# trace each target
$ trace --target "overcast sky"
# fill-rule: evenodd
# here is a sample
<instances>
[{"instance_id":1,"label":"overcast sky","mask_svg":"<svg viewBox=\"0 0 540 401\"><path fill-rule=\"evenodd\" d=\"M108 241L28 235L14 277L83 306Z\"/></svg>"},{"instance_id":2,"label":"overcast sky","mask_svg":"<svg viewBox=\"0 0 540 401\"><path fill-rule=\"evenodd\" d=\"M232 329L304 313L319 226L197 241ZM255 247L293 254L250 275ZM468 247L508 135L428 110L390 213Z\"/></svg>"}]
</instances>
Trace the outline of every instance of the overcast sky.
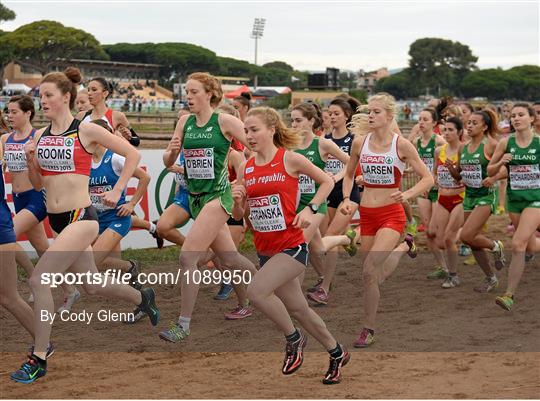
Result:
<instances>
[{"instance_id":1,"label":"overcast sky","mask_svg":"<svg viewBox=\"0 0 540 401\"><path fill-rule=\"evenodd\" d=\"M284 61L301 70L320 70L329 66L353 70L363 69L370 70L385 66L391 69L407 66L409 45L416 39L424 37L436 37L454 40L469 45L475 55L479 57L478 64L480 68L499 67L508 68L516 65L540 63L539 46L539 1L465 1L455 0L451 2L401 1L384 2L342 1L209 1L145 1L135 0L51 1L1 0L5 5L17 13L17 19L3 23L0 28L8 31L40 19L56 20L65 25L82 29L92 34L103 44L123 42L186 42L206 47L219 55L254 61L254 41L250 37L254 17L264 17L267 21L263 39L259 41L259 64L277 60Z\"/></svg>"}]
</instances>

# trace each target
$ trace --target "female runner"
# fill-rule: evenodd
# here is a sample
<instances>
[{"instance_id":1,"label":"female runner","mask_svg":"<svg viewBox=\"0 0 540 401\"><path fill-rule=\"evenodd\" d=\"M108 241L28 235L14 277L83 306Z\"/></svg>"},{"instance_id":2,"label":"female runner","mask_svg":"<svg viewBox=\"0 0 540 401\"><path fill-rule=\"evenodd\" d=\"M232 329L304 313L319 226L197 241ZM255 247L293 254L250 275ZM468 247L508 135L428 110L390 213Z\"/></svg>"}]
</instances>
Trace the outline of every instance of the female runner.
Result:
<instances>
[{"instance_id":1,"label":"female runner","mask_svg":"<svg viewBox=\"0 0 540 401\"><path fill-rule=\"evenodd\" d=\"M297 320L309 334L313 335L330 353L330 366L323 380L323 384L335 384L341 381L341 367L348 363L350 355L333 337L322 320L308 305L303 295L300 280L307 264L308 253L302 229L309 226L314 215L331 191L333 184L332 179L303 156L287 150L298 145L300 136L286 128L275 110L268 108L255 108L249 112L245 122L248 142L255 155L244 163L234 187L234 202L233 213L236 218L244 216L245 208L249 207L249 214L255 233L254 239L260 262L260 270L256 273L248 287L248 296L254 306L275 323L285 336L287 343L282 373L288 375L298 370L303 362L303 351L308 338L294 326L291 316ZM302 174L313 179L320 186L308 206L296 215L299 176Z\"/></svg>"},{"instance_id":2,"label":"female runner","mask_svg":"<svg viewBox=\"0 0 540 401\"><path fill-rule=\"evenodd\" d=\"M25 150L30 180L36 190L45 189L47 194L46 203L50 226L59 235L41 257L29 281L34 298L35 348L19 370L10 375L13 380L24 383L30 383L45 375L47 370L46 354L52 328L51 320L41 318L45 310L51 317L54 305L50 287L45 278L53 273L73 272L85 274L89 272L94 280L83 280L86 293L119 298L137 305L148 314L153 325L158 325L159 313L154 301L154 291L150 288L138 291L127 285L104 283L95 266L91 245L97 236L98 230L96 211L91 205L88 186L92 154L88 151L93 151L98 144L126 157L124 170L115 187L102 195L104 205L115 206L135 169L140 157L134 148L125 146L123 141L95 124L85 124L72 117L71 113L76 97L76 87L81 80L80 71L70 66L65 72L54 72L46 75L40 85L40 93L44 116L51 121L50 125L36 133L35 137L28 140Z\"/></svg>"},{"instance_id":3,"label":"female runner","mask_svg":"<svg viewBox=\"0 0 540 401\"><path fill-rule=\"evenodd\" d=\"M512 239L512 259L509 267L507 288L504 295L496 298L496 303L504 309L510 311L514 304L514 295L524 270L526 251L532 253L540 251L540 238L536 237L536 233L540 225L540 137L532 131L531 126L535 119L534 110L526 103L516 103L511 110L511 122L515 129L515 133L499 142L488 167L488 174L497 176L501 167L505 166L508 174L508 184L507 191L509 215L516 230Z\"/></svg>"},{"instance_id":4,"label":"female runner","mask_svg":"<svg viewBox=\"0 0 540 401\"><path fill-rule=\"evenodd\" d=\"M186 176L189 193L189 206L194 222L184 242L180 256L180 263L182 270L181 308L178 322L160 333L160 338L173 342L181 341L189 336L191 319L199 287L199 283L193 273L197 268L199 260L204 257L210 246L220 261L222 267L228 269L233 268L242 270L254 269L254 265L237 251L226 223L231 215L233 202L228 178L227 157L233 137L243 144L247 145L242 121L225 113L217 113L213 110L219 103L222 97L221 83L215 77L206 73L193 73L188 78L186 86L188 104L192 114L180 118L173 136L163 157L165 166L169 167L176 161L182 148L184 153Z\"/></svg>"},{"instance_id":5,"label":"female runner","mask_svg":"<svg viewBox=\"0 0 540 401\"><path fill-rule=\"evenodd\" d=\"M411 235L407 234L404 241L396 247L404 231L406 220L402 202L429 190L433 185L434 181L431 173L422 161L413 145L405 140L399 140L399 135L392 132L391 126L397 112L395 99L387 93L380 93L368 98L369 116L368 121L372 131L366 136L355 139L343 183L343 195L345 201L342 207L342 213L347 214L356 206L348 199L353 182L356 166L360 163L364 188L360 209L361 219L361 250L366 252L363 269L363 287L365 322L364 327L354 344L355 347L367 347L374 342L375 319L380 297L379 287L391 274L397 266L402 255L406 252L412 257L416 257L416 248ZM405 193L400 191L400 181L407 162L422 179Z\"/></svg>"}]
</instances>

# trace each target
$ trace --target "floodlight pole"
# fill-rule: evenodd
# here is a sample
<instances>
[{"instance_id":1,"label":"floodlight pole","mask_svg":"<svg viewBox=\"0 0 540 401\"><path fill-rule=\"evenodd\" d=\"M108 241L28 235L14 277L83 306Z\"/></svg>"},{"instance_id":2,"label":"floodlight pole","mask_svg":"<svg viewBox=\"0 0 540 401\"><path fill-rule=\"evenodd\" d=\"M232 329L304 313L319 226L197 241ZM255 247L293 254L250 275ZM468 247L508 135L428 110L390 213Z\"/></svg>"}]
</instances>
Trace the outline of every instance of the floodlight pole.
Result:
<instances>
[{"instance_id":1,"label":"floodlight pole","mask_svg":"<svg viewBox=\"0 0 540 401\"><path fill-rule=\"evenodd\" d=\"M254 62L257 67L258 64L258 40L263 37L264 28L266 20L263 18L255 18L252 33L251 38L255 40L255 51ZM256 91L258 84L258 77L259 76L255 75L254 82L254 87Z\"/></svg>"}]
</instances>

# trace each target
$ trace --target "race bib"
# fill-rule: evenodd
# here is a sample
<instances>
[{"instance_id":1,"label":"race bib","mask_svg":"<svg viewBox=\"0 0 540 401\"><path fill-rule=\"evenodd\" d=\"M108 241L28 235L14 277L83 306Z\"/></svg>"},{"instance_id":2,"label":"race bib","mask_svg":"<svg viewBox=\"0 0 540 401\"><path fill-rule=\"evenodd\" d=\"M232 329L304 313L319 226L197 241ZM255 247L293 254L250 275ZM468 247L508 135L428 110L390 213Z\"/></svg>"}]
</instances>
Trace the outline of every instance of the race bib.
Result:
<instances>
[{"instance_id":1,"label":"race bib","mask_svg":"<svg viewBox=\"0 0 540 401\"><path fill-rule=\"evenodd\" d=\"M74 152L75 148L75 139L70 136L65 137L61 136L45 136L40 139L38 148L37 149L37 158L42 169L51 172L75 172Z\"/></svg>"},{"instance_id":2,"label":"race bib","mask_svg":"<svg viewBox=\"0 0 540 401\"><path fill-rule=\"evenodd\" d=\"M189 179L213 180L215 178L214 165L214 148L200 148L198 149L184 149L185 165L186 172Z\"/></svg>"},{"instance_id":3,"label":"race bib","mask_svg":"<svg viewBox=\"0 0 540 401\"><path fill-rule=\"evenodd\" d=\"M482 170L481 165L477 164L461 164L461 174L462 180L465 185L470 188L482 188Z\"/></svg>"},{"instance_id":4,"label":"race bib","mask_svg":"<svg viewBox=\"0 0 540 401\"><path fill-rule=\"evenodd\" d=\"M325 166L325 171L335 175L339 174L343 169L344 168L344 164L342 162L331 155L329 155Z\"/></svg>"},{"instance_id":5,"label":"race bib","mask_svg":"<svg viewBox=\"0 0 540 401\"><path fill-rule=\"evenodd\" d=\"M303 174L300 174L298 178L299 190L301 194L314 194L316 193L315 182L312 178Z\"/></svg>"},{"instance_id":6,"label":"race bib","mask_svg":"<svg viewBox=\"0 0 540 401\"><path fill-rule=\"evenodd\" d=\"M458 188L461 186L460 185L456 183L449 171L447 167L443 165L439 165L437 169L437 176L438 184L440 187L449 188Z\"/></svg>"},{"instance_id":7,"label":"race bib","mask_svg":"<svg viewBox=\"0 0 540 401\"><path fill-rule=\"evenodd\" d=\"M175 182L182 188L187 188L187 186L184 175L179 173L175 173Z\"/></svg>"},{"instance_id":8,"label":"race bib","mask_svg":"<svg viewBox=\"0 0 540 401\"><path fill-rule=\"evenodd\" d=\"M266 232L283 231L287 228L279 194L271 195L248 199L248 204L250 208L250 220L254 229L259 232Z\"/></svg>"},{"instance_id":9,"label":"race bib","mask_svg":"<svg viewBox=\"0 0 540 401\"><path fill-rule=\"evenodd\" d=\"M421 159L427 167L431 173L433 171L434 163L434 158L430 157L422 157Z\"/></svg>"},{"instance_id":10,"label":"race bib","mask_svg":"<svg viewBox=\"0 0 540 401\"><path fill-rule=\"evenodd\" d=\"M540 172L539 165L510 165L510 174L509 172L510 180L510 186L512 190L525 190L540 189Z\"/></svg>"},{"instance_id":11,"label":"race bib","mask_svg":"<svg viewBox=\"0 0 540 401\"><path fill-rule=\"evenodd\" d=\"M103 198L99 195L112 190L114 186L110 185L106 185L102 186L93 186L89 188L89 192L92 204L98 212L115 209L113 207L106 206L103 202Z\"/></svg>"},{"instance_id":12,"label":"race bib","mask_svg":"<svg viewBox=\"0 0 540 401\"><path fill-rule=\"evenodd\" d=\"M27 164L25 155L24 150L24 143L6 143L4 149L4 160L10 172L18 172L27 170Z\"/></svg>"},{"instance_id":13,"label":"race bib","mask_svg":"<svg viewBox=\"0 0 540 401\"><path fill-rule=\"evenodd\" d=\"M364 182L369 185L391 185L395 184L394 169L393 165L394 161L393 157L381 155L362 155L360 161L362 169L362 173Z\"/></svg>"}]
</instances>

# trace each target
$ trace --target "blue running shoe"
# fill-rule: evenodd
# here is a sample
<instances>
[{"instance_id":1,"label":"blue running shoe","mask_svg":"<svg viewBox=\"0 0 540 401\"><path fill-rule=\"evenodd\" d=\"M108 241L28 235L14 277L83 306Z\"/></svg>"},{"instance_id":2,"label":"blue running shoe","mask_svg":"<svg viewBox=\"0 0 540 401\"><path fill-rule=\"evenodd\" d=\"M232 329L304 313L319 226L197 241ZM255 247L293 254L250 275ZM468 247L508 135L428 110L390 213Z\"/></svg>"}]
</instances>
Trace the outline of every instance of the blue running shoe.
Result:
<instances>
[{"instance_id":1,"label":"blue running shoe","mask_svg":"<svg viewBox=\"0 0 540 401\"><path fill-rule=\"evenodd\" d=\"M214 297L215 300L227 300L232 292L234 287L230 284L229 284L222 283L219 291Z\"/></svg>"},{"instance_id":2,"label":"blue running shoe","mask_svg":"<svg viewBox=\"0 0 540 401\"><path fill-rule=\"evenodd\" d=\"M25 384L29 384L46 375L46 363L41 363L34 355L30 355L27 361L22 365L20 369L10 375L11 379L17 382Z\"/></svg>"}]
</instances>

